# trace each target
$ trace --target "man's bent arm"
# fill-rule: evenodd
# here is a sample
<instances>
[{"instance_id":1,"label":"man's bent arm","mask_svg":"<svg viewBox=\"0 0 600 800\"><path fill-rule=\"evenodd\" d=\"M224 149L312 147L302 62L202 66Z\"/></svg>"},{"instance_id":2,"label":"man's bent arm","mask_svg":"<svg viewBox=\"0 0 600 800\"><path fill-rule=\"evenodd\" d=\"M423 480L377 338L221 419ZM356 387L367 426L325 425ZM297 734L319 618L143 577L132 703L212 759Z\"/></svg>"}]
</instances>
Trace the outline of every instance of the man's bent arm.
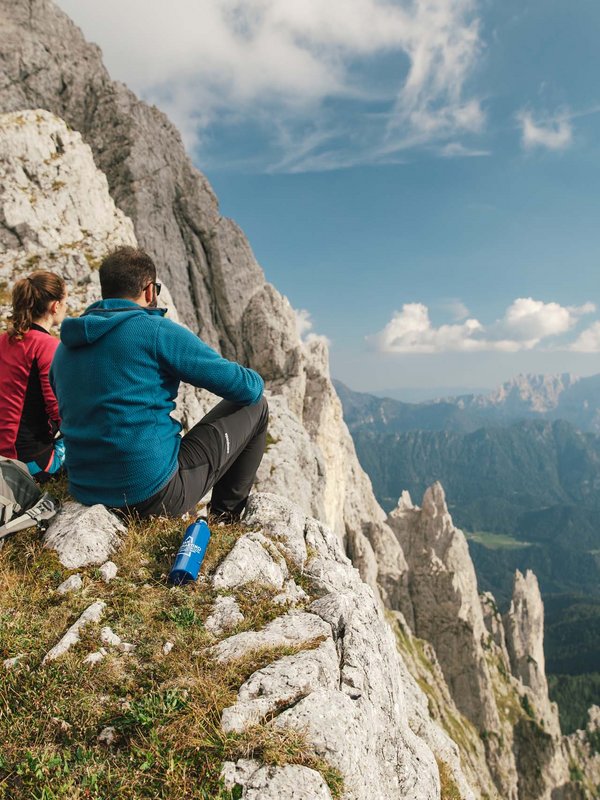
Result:
<instances>
[{"instance_id":1,"label":"man's bent arm","mask_svg":"<svg viewBox=\"0 0 600 800\"><path fill-rule=\"evenodd\" d=\"M242 405L249 405L257 402L262 396L264 382L260 375L254 371L222 357L194 334L182 326L167 319L162 319L158 327L156 345L156 359L167 371L183 381L200 388L204 388L223 398Z\"/></svg>"}]
</instances>

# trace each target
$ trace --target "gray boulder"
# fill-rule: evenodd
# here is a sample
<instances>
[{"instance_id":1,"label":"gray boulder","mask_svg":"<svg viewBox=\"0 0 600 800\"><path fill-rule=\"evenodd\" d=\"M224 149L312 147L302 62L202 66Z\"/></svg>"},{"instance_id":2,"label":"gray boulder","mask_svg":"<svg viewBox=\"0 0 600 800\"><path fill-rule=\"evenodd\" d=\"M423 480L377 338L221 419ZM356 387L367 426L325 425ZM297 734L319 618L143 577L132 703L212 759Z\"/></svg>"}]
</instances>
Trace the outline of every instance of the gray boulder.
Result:
<instances>
[{"instance_id":1,"label":"gray boulder","mask_svg":"<svg viewBox=\"0 0 600 800\"><path fill-rule=\"evenodd\" d=\"M61 563L69 570L91 565L103 564L117 549L126 530L125 526L110 512L103 505L85 506L69 500L61 509L51 523L44 536L44 546L56 550Z\"/></svg>"}]
</instances>

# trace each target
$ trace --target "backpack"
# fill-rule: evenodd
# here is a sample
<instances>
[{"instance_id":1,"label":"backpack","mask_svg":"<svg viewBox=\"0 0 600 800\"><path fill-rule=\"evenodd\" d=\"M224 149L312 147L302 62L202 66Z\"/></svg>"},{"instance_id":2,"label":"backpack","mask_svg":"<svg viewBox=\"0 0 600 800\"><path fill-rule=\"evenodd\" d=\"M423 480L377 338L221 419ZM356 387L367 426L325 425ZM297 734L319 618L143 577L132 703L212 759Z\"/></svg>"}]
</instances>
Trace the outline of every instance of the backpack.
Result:
<instances>
[{"instance_id":1,"label":"backpack","mask_svg":"<svg viewBox=\"0 0 600 800\"><path fill-rule=\"evenodd\" d=\"M41 490L32 478L25 464L15 459L0 456L0 547L4 538L13 533L41 523L52 518L58 510L58 502L47 493L42 494Z\"/></svg>"}]
</instances>

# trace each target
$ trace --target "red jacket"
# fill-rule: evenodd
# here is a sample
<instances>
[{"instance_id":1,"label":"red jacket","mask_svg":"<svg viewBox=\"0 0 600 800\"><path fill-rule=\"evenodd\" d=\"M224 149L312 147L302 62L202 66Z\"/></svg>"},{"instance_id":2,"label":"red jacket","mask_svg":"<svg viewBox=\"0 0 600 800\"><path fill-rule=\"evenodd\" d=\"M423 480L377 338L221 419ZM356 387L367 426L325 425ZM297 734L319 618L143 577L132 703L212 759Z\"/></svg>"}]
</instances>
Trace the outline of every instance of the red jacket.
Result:
<instances>
[{"instance_id":1,"label":"red jacket","mask_svg":"<svg viewBox=\"0 0 600 800\"><path fill-rule=\"evenodd\" d=\"M54 434L60 426L60 420L57 400L50 386L48 376L51 363L59 341L35 323L20 341L5 334L0 335L0 455L19 459L26 462L45 457L52 451Z\"/></svg>"}]
</instances>

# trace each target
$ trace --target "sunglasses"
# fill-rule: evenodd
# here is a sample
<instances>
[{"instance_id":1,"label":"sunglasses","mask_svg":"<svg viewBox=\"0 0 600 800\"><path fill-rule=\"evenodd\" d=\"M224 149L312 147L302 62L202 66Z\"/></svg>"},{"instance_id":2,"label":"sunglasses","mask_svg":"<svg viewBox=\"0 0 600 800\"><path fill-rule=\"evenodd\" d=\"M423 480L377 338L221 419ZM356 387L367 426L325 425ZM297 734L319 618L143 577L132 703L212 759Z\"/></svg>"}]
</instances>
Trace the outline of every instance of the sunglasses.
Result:
<instances>
[{"instance_id":1,"label":"sunglasses","mask_svg":"<svg viewBox=\"0 0 600 800\"><path fill-rule=\"evenodd\" d=\"M145 288L145 290L149 286L154 286L155 288L156 296L159 296L161 291L162 286L161 283L157 282L153 281L155 282L150 282Z\"/></svg>"}]
</instances>

